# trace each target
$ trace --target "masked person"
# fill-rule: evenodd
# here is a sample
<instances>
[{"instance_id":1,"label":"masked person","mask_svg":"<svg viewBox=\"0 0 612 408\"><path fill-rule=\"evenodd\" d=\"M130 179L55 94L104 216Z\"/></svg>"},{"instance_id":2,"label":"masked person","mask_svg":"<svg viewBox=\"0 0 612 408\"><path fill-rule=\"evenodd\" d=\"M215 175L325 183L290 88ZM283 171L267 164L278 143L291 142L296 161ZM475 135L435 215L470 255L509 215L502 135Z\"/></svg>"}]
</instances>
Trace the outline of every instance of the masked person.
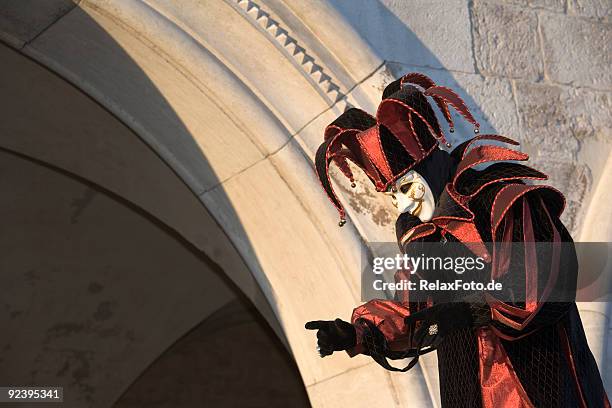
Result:
<instances>
[{"instance_id":1,"label":"masked person","mask_svg":"<svg viewBox=\"0 0 612 408\"><path fill-rule=\"evenodd\" d=\"M563 194L548 185L530 184L528 180L545 180L546 175L516 161L527 161L528 155L498 144L517 145L513 140L497 135L478 135L479 126L463 101L451 89L439 86L422 74L410 73L387 86L375 118L358 109L349 109L326 128L323 142L316 154L316 170L323 187L340 214L340 227L346 222L344 209L333 189L329 174L329 165L334 162L355 187L349 161L363 170L379 192L389 195L400 212L396 225L397 242L405 253L412 245L424 242L451 242L485 261L489 278L500 280L512 288L522 288L524 298L515 300L485 292L464 294L458 299L411 299L411 291L397 292L394 300L372 300L353 310L351 322L318 320L306 323L306 329L317 330L318 348L322 357L345 349L350 356L366 354L390 371L406 371L416 364L420 355L437 349L442 407L610 407L594 358L589 349L574 299L577 276L577 259L570 235L559 219L565 204ZM449 105L475 126L476 136L455 148L450 154L440 148L440 144L448 146L429 100L435 103L453 131ZM388 360L413 358L405 368L395 368Z\"/></svg>"}]
</instances>

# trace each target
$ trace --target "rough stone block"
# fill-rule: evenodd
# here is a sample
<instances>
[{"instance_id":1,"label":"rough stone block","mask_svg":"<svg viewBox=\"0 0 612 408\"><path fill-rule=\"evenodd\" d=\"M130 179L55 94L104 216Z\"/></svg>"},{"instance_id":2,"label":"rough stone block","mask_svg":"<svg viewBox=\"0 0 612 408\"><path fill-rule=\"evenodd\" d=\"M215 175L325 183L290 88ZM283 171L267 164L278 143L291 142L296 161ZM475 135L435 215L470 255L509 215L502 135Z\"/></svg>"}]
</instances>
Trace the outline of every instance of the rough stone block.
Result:
<instances>
[{"instance_id":1,"label":"rough stone block","mask_svg":"<svg viewBox=\"0 0 612 408\"><path fill-rule=\"evenodd\" d=\"M589 191L591 183L590 171L586 165L565 161L556 161L543 158L539 159L535 158L531 164L550 177L545 183L550 185L562 191L568 201L580 202L584 200L586 193Z\"/></svg>"},{"instance_id":2,"label":"rough stone block","mask_svg":"<svg viewBox=\"0 0 612 408\"><path fill-rule=\"evenodd\" d=\"M557 14L543 13L540 18L546 69L547 74L550 79L559 83L607 89L612 89L612 31L612 26Z\"/></svg>"},{"instance_id":3,"label":"rough stone block","mask_svg":"<svg viewBox=\"0 0 612 408\"><path fill-rule=\"evenodd\" d=\"M553 186L562 192L566 199L566 207L561 219L564 224L572 234L576 235L580 228L577 218L581 212L582 206L591 188L592 183L590 170L586 165L573 163L568 161L555 161L542 158L536 158L529 164L548 175L549 179L543 183Z\"/></svg>"},{"instance_id":4,"label":"rough stone block","mask_svg":"<svg viewBox=\"0 0 612 408\"><path fill-rule=\"evenodd\" d=\"M612 3L608 0L570 0L568 6L568 13L585 17L603 20L609 22L612 15Z\"/></svg>"},{"instance_id":5,"label":"rough stone block","mask_svg":"<svg viewBox=\"0 0 612 408\"><path fill-rule=\"evenodd\" d=\"M579 148L579 143L584 143L590 140L609 140L612 136L612 119L609 113L612 109L612 98L609 92L599 92L586 89L578 89L556 86L517 82L516 87L518 107L522 127L524 147L529 153L562 160L573 160Z\"/></svg>"},{"instance_id":6,"label":"rough stone block","mask_svg":"<svg viewBox=\"0 0 612 408\"><path fill-rule=\"evenodd\" d=\"M571 115L566 106L567 97L562 88L555 86L538 85L529 83L518 82L516 86L517 94L518 110L521 120L522 130L523 148L532 155L538 155L559 160L573 160L578 150L578 141L572 131L571 120Z\"/></svg>"},{"instance_id":7,"label":"rough stone block","mask_svg":"<svg viewBox=\"0 0 612 408\"><path fill-rule=\"evenodd\" d=\"M553 10L559 12L565 12L565 0L495 0L495 2L524 7L539 8Z\"/></svg>"},{"instance_id":8,"label":"rough stone block","mask_svg":"<svg viewBox=\"0 0 612 408\"><path fill-rule=\"evenodd\" d=\"M529 6L529 1L527 0L501 0L502 3L507 4L523 6Z\"/></svg>"},{"instance_id":9,"label":"rough stone block","mask_svg":"<svg viewBox=\"0 0 612 408\"><path fill-rule=\"evenodd\" d=\"M478 75L462 74L454 74L460 87L459 92L469 96L468 99L464 99L481 125L481 133L499 133L516 140L520 140L520 129L510 81L506 79L496 78L484 78ZM456 121L463 121L462 116L457 116ZM471 125L468 125L466 130L471 131ZM469 99L473 99L470 104Z\"/></svg>"},{"instance_id":10,"label":"rough stone block","mask_svg":"<svg viewBox=\"0 0 612 408\"><path fill-rule=\"evenodd\" d=\"M576 137L581 141L586 141L590 139L594 139L608 142L612 140L612 112L612 92L600 92L582 88L577 89L573 88L566 89L567 99L566 103L567 109L572 114L572 130Z\"/></svg>"},{"instance_id":11,"label":"rough stone block","mask_svg":"<svg viewBox=\"0 0 612 408\"><path fill-rule=\"evenodd\" d=\"M573 201L567 201L566 206L563 213L560 218L560 219L572 236L572 237L576 237L578 234L580 229L579 220L578 220L581 208L581 203Z\"/></svg>"},{"instance_id":12,"label":"rough stone block","mask_svg":"<svg viewBox=\"0 0 612 408\"><path fill-rule=\"evenodd\" d=\"M529 5L535 7L547 9L552 10L559 12L565 12L565 0L529 0Z\"/></svg>"},{"instance_id":13,"label":"rough stone block","mask_svg":"<svg viewBox=\"0 0 612 408\"><path fill-rule=\"evenodd\" d=\"M485 74L490 74L515 78L539 79L543 72L542 56L538 40L537 27L538 23L536 13L524 8L476 1L473 6L472 13L475 56L478 68Z\"/></svg>"}]
</instances>

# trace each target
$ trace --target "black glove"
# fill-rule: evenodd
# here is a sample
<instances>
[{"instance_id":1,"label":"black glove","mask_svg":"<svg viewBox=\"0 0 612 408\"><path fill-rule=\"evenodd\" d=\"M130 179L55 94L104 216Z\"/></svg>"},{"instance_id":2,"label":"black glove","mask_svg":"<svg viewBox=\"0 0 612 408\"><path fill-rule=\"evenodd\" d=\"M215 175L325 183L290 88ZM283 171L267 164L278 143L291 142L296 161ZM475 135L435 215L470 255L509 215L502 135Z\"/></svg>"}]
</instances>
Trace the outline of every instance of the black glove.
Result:
<instances>
[{"instance_id":1,"label":"black glove","mask_svg":"<svg viewBox=\"0 0 612 408\"><path fill-rule=\"evenodd\" d=\"M324 321L320 320L307 322L304 327L308 330L318 330L317 335L319 351L321 357L329 355L336 351L346 350L356 345L356 332L354 327L352 324L340 319L336 319L333 321Z\"/></svg>"}]
</instances>

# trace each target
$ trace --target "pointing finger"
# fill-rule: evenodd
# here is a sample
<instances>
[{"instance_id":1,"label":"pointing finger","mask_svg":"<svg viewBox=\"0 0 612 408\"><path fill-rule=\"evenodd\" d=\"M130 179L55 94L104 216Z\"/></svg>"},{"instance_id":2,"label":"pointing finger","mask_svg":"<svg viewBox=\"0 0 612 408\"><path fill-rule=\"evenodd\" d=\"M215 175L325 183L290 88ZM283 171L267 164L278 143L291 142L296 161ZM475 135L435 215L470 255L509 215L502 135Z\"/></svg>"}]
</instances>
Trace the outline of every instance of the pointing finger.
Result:
<instances>
[{"instance_id":1,"label":"pointing finger","mask_svg":"<svg viewBox=\"0 0 612 408\"><path fill-rule=\"evenodd\" d=\"M317 330L327 326L328 322L326 321L320 320L316 320L318 321L310 321L305 324L305 328L308 330Z\"/></svg>"}]
</instances>

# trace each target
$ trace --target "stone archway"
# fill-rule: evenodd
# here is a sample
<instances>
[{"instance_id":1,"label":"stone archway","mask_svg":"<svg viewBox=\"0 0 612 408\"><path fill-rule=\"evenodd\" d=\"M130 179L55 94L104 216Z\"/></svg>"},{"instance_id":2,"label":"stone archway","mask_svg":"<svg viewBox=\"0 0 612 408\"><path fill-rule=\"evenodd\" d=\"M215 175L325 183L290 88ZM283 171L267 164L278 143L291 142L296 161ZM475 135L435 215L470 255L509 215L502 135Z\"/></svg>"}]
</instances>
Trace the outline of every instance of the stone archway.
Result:
<instances>
[{"instance_id":1,"label":"stone archway","mask_svg":"<svg viewBox=\"0 0 612 408\"><path fill-rule=\"evenodd\" d=\"M4 332L1 377L4 384L56 384L64 387L66 406L110 406L162 353L169 358L193 349L172 346L187 333L210 322L209 315L223 316L228 331L248 331L257 340L251 349L272 357L262 369L288 380L286 391L269 388L278 403L284 396L307 403L301 379L286 346L286 337L261 290L227 236L184 183L145 145L115 117L72 86L25 57L0 45L3 62L0 107L5 114L1 127L0 161L2 168L2 190L8 193L1 209L4 227L2 271L3 306L0 322ZM190 357L202 369L213 372L219 363L200 353ZM187 403L207 400L205 395L194 395ZM234 355L244 351L228 348L226 352ZM159 404L172 399L164 393ZM252 361L247 352L243 362Z\"/></svg>"},{"instance_id":2,"label":"stone archway","mask_svg":"<svg viewBox=\"0 0 612 408\"><path fill-rule=\"evenodd\" d=\"M219 267L204 254L162 223L132 204L93 184L36 160L4 151L0 153L1 190L9 193L0 206L4 233L0 243L4 253L0 264L3 293L3 312L0 316L3 331L0 379L5 384L53 384L64 388L64 405L72 407L84 406L97 407L113 406L118 399L120 406L194 406L214 404L240 405L246 397L255 404L282 406L308 406L308 399L296 366L288 351L253 305Z\"/></svg>"},{"instance_id":3,"label":"stone archway","mask_svg":"<svg viewBox=\"0 0 612 408\"><path fill-rule=\"evenodd\" d=\"M320 365L311 334L303 330L304 321L321 316L333 316L340 309L348 311L359 301L357 266L364 243L360 235L386 230L357 220L357 228L337 229L337 216L320 190L311 168L312 151L319 141L321 125L340 112L353 97L361 100L360 105L372 103L368 96L378 85L365 82L380 66L378 60L366 74L351 72L305 34L299 42L286 30L292 14L286 8L268 12L251 2L182 2L180 7L170 2L110 1L83 1L76 7L36 17L49 20L38 31L5 33L4 40L77 87L131 129L168 165L213 217L205 222L229 238L230 245L238 252L240 268L224 268L232 280L251 298L269 322L276 320L293 353L314 405L329 403L329 386L344 391L333 396L346 402L349 397L364 404L383 395L391 405L406 399L430 400L420 370L400 379L391 377L368 360L336 357ZM102 183L117 176L104 173L107 169L91 169L96 157L89 149L101 147L99 155L123 149L109 138L101 145L81 145L75 135L72 146L86 149L79 163L60 157L43 140L27 139L2 140L5 148L36 157ZM178 209L151 195L144 200L142 185L161 185L167 178L139 180L135 177L111 188L151 210L188 239L205 246L210 244L200 226ZM216 23L218 38L207 37L197 28ZM245 59L252 61L256 54L265 62L256 70L241 63ZM222 26L229 21L242 28L224 32ZM14 109L18 117L27 118L28 109ZM270 75L278 79L276 87L267 88ZM138 164L127 155L123 156L124 163ZM314 46L308 50L299 45L311 41ZM276 23L262 24L262 16Z\"/></svg>"}]
</instances>

